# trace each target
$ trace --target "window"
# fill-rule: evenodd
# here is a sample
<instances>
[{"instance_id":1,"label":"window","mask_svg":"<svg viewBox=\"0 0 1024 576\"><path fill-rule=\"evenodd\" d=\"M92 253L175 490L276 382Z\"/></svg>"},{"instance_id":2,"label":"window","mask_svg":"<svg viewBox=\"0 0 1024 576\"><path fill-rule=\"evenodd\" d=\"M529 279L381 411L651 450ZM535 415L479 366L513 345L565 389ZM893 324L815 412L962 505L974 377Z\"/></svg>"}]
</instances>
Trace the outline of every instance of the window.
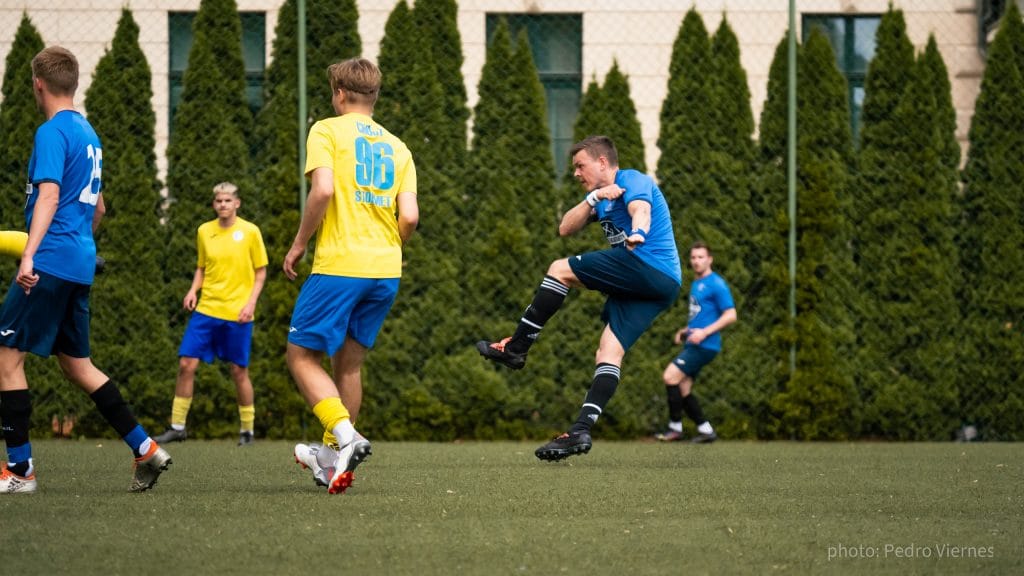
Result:
<instances>
[{"instance_id":1,"label":"window","mask_svg":"<svg viewBox=\"0 0 1024 576\"><path fill-rule=\"evenodd\" d=\"M242 38L242 52L246 77L246 97L251 111L255 114L262 107L263 99L262 89L266 59L265 54L265 12L241 12ZM182 95L183 79L193 38L192 27L196 12L170 12L168 16L169 28L169 65L170 107L169 121L172 128L174 116Z\"/></svg>"},{"instance_id":2,"label":"window","mask_svg":"<svg viewBox=\"0 0 1024 576\"><path fill-rule=\"evenodd\" d=\"M868 64L874 55L876 47L876 35L880 20L879 15L805 15L803 19L802 38L805 42L814 28L822 31L829 40L836 55L837 65L847 79L848 85L848 95L851 113L851 127L856 142L859 132L859 126L864 97L864 86Z\"/></svg>"},{"instance_id":3,"label":"window","mask_svg":"<svg viewBox=\"0 0 1024 576\"><path fill-rule=\"evenodd\" d=\"M489 41L501 17L506 19L513 39L517 38L521 30L526 30L534 59L545 93L548 123L556 174L563 175L568 163L567 153L573 144L573 129L580 103L582 86L582 16L578 14L488 14L486 18L486 33Z\"/></svg>"}]
</instances>

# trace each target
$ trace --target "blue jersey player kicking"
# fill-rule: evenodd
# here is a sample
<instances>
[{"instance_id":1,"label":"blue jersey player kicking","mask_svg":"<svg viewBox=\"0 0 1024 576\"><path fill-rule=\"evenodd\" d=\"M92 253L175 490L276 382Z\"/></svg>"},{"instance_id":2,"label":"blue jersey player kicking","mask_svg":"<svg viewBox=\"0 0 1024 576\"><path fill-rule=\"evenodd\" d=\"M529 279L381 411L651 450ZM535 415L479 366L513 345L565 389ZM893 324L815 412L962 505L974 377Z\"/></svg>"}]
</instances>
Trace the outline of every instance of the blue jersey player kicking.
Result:
<instances>
[{"instance_id":1,"label":"blue jersey player kicking","mask_svg":"<svg viewBox=\"0 0 1024 576\"><path fill-rule=\"evenodd\" d=\"M697 426L697 435L693 438L692 443L709 443L718 439L714 429L705 417L696 398L692 393L692 386L700 371L716 357L723 347L720 331L737 320L737 315L731 292L724 278L712 270L713 256L710 248L706 243L698 241L692 245L690 252L690 265L694 273L694 279L690 291L688 325L675 333L675 344L683 344L683 349L664 370L663 379L667 392L669 411L668 430L655 436L660 441L677 441L683 438L682 417L684 410Z\"/></svg>"},{"instance_id":2,"label":"blue jersey player kicking","mask_svg":"<svg viewBox=\"0 0 1024 576\"><path fill-rule=\"evenodd\" d=\"M658 315L672 305L677 297L681 283L680 261L673 233L671 216L664 197L652 178L634 170L620 169L615 144L606 136L589 136L570 149L575 176L588 192L582 200L564 214L558 230L561 237L574 234L592 222L600 222L611 247L558 260L552 263L512 336L496 342L479 341L476 349L488 359L518 370L525 365L527 353L546 323L561 306L571 287L600 291L608 297L601 315L605 324L597 350L594 376L577 418L568 431L535 451L536 456L542 460L557 461L572 455L587 453L592 448L591 430L614 393L620 380L620 368L625 353L647 329Z\"/></svg>"},{"instance_id":3,"label":"blue jersey player kicking","mask_svg":"<svg viewBox=\"0 0 1024 576\"><path fill-rule=\"evenodd\" d=\"M105 211L101 193L102 149L98 136L86 119L74 109L73 100L79 77L78 61L70 51L53 45L39 52L31 61L33 89L36 101L47 120L37 130L29 163L25 215L28 232L17 274L0 309L0 421L9 461L0 464L0 494L33 493L37 488L29 434L32 404L24 369L25 354L29 352L45 358L55 353L63 374L91 397L100 412L135 454L135 468L129 491L141 492L153 487L162 471L171 464L171 457L146 433L121 395L118 386L91 362L89 341L90 293L96 267L96 251L93 234Z\"/></svg>"}]
</instances>

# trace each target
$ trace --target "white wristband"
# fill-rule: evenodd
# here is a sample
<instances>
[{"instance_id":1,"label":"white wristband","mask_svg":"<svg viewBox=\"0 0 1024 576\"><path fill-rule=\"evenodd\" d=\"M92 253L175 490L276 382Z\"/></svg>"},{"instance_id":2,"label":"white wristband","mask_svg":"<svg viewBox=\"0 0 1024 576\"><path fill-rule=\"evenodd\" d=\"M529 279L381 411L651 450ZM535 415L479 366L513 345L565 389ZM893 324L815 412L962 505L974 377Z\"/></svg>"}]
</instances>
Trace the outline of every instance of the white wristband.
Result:
<instances>
[{"instance_id":1,"label":"white wristband","mask_svg":"<svg viewBox=\"0 0 1024 576\"><path fill-rule=\"evenodd\" d=\"M596 206L600 200L597 195L597 189L595 189L586 196L585 200L590 207L596 207Z\"/></svg>"}]
</instances>

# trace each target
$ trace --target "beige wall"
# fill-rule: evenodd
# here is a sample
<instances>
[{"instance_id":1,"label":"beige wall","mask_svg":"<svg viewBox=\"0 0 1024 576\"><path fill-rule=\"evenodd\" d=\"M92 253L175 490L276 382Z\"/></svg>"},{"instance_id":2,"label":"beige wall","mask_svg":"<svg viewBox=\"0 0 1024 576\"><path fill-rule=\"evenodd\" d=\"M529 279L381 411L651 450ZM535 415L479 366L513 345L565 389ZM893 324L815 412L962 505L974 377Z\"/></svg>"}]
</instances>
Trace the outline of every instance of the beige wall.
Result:
<instances>
[{"instance_id":1,"label":"beige wall","mask_svg":"<svg viewBox=\"0 0 1024 576\"><path fill-rule=\"evenodd\" d=\"M465 58L463 70L471 106L476 104L476 90L485 54L485 14L489 12L584 12L583 74L585 83L595 76L601 81L615 59L629 78L642 127L650 167L656 166L659 111L666 92L668 67L673 43L686 11L693 5L702 14L705 25L712 34L725 14L740 42L742 64L747 73L753 111L757 119L765 97L767 74L774 51L788 24L787 0L514 0L461 0L459 22ZM26 10L47 44L62 44L78 54L83 72L77 102L80 106L91 79L91 71L110 44L123 5L129 5L140 28L140 42L153 72L154 105L157 115L157 147L161 176L166 167L163 155L167 140L168 79L168 37L167 12L197 10L198 0L0 0L0 74L21 16ZM975 0L893 0L904 11L910 40L919 51L926 45L929 33L934 33L950 73L958 119L958 137L965 140L984 65L977 48L977 26ZM359 27L366 57L375 58L387 18L396 0L356 0L360 13ZM890 0L798 0L797 7L803 13L884 13ZM271 56L272 37L281 0L236 0L240 11L267 11L267 56ZM311 72L311 82L318 78Z\"/></svg>"}]
</instances>

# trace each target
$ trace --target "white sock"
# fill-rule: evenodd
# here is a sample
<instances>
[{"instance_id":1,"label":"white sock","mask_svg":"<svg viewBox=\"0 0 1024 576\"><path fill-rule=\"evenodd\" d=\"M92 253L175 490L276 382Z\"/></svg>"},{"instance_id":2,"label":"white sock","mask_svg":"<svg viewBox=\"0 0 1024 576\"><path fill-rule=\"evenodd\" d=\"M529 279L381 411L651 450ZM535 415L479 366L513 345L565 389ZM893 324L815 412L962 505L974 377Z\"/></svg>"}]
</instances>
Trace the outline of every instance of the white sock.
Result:
<instances>
[{"instance_id":1,"label":"white sock","mask_svg":"<svg viewBox=\"0 0 1024 576\"><path fill-rule=\"evenodd\" d=\"M338 440L339 446L343 447L353 442L355 437L356 431L349 418L345 418L338 423L332 430L332 432Z\"/></svg>"},{"instance_id":2,"label":"white sock","mask_svg":"<svg viewBox=\"0 0 1024 576\"><path fill-rule=\"evenodd\" d=\"M697 427L698 432L702 434L709 435L713 433L713 429L709 422L706 421Z\"/></svg>"},{"instance_id":3,"label":"white sock","mask_svg":"<svg viewBox=\"0 0 1024 576\"><path fill-rule=\"evenodd\" d=\"M152 445L153 441L151 437L147 437L140 445L139 449L139 453L144 456L148 453Z\"/></svg>"},{"instance_id":4,"label":"white sock","mask_svg":"<svg viewBox=\"0 0 1024 576\"><path fill-rule=\"evenodd\" d=\"M185 425L181 424L171 424L171 428L175 430L180 431L185 430Z\"/></svg>"},{"instance_id":5,"label":"white sock","mask_svg":"<svg viewBox=\"0 0 1024 576\"><path fill-rule=\"evenodd\" d=\"M669 430L677 432L682 433L683 429L683 425L682 421L669 421L668 426Z\"/></svg>"}]
</instances>

